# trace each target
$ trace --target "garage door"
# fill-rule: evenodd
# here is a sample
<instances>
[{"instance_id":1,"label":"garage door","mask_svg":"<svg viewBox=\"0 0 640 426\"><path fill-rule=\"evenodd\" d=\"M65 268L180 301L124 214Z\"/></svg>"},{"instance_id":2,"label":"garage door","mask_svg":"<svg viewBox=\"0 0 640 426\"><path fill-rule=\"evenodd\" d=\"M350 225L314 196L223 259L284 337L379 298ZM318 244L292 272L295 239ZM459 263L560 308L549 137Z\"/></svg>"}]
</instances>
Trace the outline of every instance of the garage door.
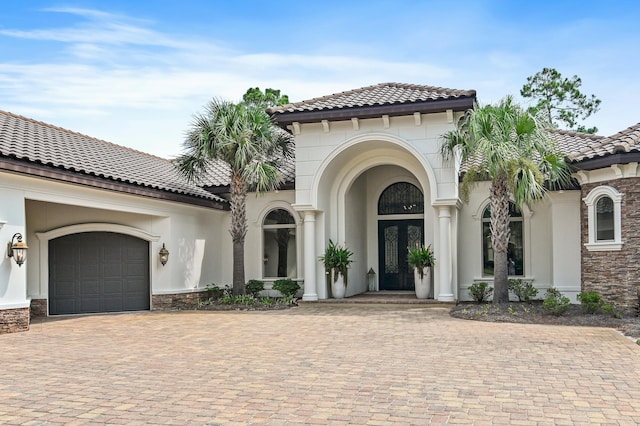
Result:
<instances>
[{"instance_id":1,"label":"garage door","mask_svg":"<svg viewBox=\"0 0 640 426\"><path fill-rule=\"evenodd\" d=\"M149 251L148 242L128 235L106 232L87 232L64 236L49 241L49 315L149 310L150 306L149 261Z\"/></svg>"}]
</instances>

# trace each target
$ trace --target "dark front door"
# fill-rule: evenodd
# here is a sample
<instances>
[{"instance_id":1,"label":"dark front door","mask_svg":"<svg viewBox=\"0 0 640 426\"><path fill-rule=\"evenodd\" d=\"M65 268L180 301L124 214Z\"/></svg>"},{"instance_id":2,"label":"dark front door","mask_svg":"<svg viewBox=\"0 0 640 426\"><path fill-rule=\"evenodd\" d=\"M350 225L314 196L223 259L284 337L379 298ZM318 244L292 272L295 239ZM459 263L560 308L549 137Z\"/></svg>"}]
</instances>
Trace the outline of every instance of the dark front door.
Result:
<instances>
[{"instance_id":1,"label":"dark front door","mask_svg":"<svg viewBox=\"0 0 640 426\"><path fill-rule=\"evenodd\" d=\"M423 219L414 219L410 220L379 220L379 233L378 237L379 245L379 269L380 273L379 282L379 290L414 290L414 279L412 269L408 266L407 259L408 248L423 244Z\"/></svg>"},{"instance_id":2,"label":"dark front door","mask_svg":"<svg viewBox=\"0 0 640 426\"><path fill-rule=\"evenodd\" d=\"M60 237L49 241L49 315L146 310L150 309L149 254L148 242L128 235L105 232L87 232Z\"/></svg>"}]
</instances>

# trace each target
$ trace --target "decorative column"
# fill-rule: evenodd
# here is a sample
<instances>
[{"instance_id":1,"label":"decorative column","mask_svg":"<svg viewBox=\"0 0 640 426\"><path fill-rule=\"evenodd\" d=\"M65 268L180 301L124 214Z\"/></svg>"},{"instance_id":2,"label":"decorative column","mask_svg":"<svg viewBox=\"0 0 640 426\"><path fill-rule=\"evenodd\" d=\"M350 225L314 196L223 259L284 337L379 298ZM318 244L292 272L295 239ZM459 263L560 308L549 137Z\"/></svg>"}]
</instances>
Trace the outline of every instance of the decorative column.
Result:
<instances>
[{"instance_id":1,"label":"decorative column","mask_svg":"<svg viewBox=\"0 0 640 426\"><path fill-rule=\"evenodd\" d=\"M451 215L450 206L438 206L439 216L439 234L440 250L436 253L436 257L439 267L439 293L437 297L438 301L454 301L454 295L452 289L452 270L451 247Z\"/></svg>"},{"instance_id":2,"label":"decorative column","mask_svg":"<svg viewBox=\"0 0 640 426\"><path fill-rule=\"evenodd\" d=\"M316 285L316 274L317 258L315 250L315 211L311 210L306 210L304 213L304 289L303 300L308 301L317 301L318 297Z\"/></svg>"}]
</instances>

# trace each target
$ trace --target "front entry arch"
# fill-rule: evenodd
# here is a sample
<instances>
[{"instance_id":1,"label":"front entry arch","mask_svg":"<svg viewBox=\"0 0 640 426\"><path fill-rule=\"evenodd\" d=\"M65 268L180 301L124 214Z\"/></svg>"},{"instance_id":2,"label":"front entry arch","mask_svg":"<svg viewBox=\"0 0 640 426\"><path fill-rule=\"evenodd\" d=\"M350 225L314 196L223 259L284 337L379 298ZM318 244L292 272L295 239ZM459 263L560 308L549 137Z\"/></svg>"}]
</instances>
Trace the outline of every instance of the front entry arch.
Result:
<instances>
[{"instance_id":1,"label":"front entry arch","mask_svg":"<svg viewBox=\"0 0 640 426\"><path fill-rule=\"evenodd\" d=\"M378 261L380 274L379 279L379 290L400 290L413 291L415 287L413 273L407 262L407 256L409 247L421 246L424 242L424 197L419 188L409 182L397 182L387 187L382 193L378 201Z\"/></svg>"}]
</instances>

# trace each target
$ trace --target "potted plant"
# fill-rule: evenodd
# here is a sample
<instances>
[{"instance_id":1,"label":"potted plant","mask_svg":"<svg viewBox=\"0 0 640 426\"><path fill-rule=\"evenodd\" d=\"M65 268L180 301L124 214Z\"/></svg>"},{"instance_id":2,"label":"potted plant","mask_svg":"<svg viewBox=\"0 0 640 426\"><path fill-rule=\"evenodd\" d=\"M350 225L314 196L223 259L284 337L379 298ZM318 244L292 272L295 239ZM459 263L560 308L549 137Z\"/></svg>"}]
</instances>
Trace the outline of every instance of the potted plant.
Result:
<instances>
[{"instance_id":1,"label":"potted plant","mask_svg":"<svg viewBox=\"0 0 640 426\"><path fill-rule=\"evenodd\" d=\"M435 264L435 257L430 245L426 247L423 245L412 248L409 248L407 261L410 266L414 268L414 278L416 297L419 299L424 299L428 297L431 287L431 279L430 268Z\"/></svg>"},{"instance_id":2,"label":"potted plant","mask_svg":"<svg viewBox=\"0 0 640 426\"><path fill-rule=\"evenodd\" d=\"M331 240L329 240L329 244L324 255L319 258L323 263L328 274L331 274L331 290L334 298L345 298L347 279L347 268L353 261L351 258L354 254L345 247L336 244Z\"/></svg>"}]
</instances>

